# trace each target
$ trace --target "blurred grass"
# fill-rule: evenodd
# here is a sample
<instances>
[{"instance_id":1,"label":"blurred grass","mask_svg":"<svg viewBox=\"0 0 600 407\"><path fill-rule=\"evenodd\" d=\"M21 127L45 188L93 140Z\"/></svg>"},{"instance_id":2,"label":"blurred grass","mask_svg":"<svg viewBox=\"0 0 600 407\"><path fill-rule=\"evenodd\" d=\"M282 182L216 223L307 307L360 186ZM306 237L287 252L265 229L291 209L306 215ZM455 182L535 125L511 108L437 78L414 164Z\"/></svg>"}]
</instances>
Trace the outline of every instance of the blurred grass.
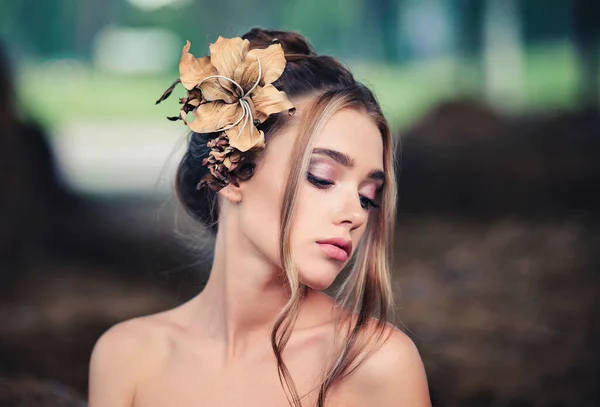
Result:
<instances>
[{"instance_id":1,"label":"blurred grass","mask_svg":"<svg viewBox=\"0 0 600 407\"><path fill-rule=\"evenodd\" d=\"M157 106L153 103L176 77L176 73L156 75L117 75L94 70L80 63L74 62L43 62L37 65L30 64L21 69L17 78L20 101L26 112L49 128L54 128L70 121L152 121L161 120L166 116L176 115L178 111L177 97L183 96L183 88L179 87L168 100ZM396 66L359 62L349 63L357 78L363 81L374 90L393 126L397 130L407 125L439 100L466 93L476 88L476 76L468 73L476 71L473 61L465 61L460 64L462 82L457 81L458 64L449 57ZM518 110L569 108L574 102L577 76L574 58L568 42L530 48L524 57L525 61L522 95L515 95L513 109Z\"/></svg>"}]
</instances>

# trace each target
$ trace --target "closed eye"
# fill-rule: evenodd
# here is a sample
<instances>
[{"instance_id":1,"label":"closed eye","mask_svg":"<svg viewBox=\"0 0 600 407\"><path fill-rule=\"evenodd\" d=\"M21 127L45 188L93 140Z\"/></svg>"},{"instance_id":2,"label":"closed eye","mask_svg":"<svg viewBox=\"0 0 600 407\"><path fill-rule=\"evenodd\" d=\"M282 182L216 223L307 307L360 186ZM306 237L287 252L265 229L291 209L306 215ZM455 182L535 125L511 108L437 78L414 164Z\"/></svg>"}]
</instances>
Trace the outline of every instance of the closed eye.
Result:
<instances>
[{"instance_id":1,"label":"closed eye","mask_svg":"<svg viewBox=\"0 0 600 407\"><path fill-rule=\"evenodd\" d=\"M307 179L311 184L320 189L327 189L335 184L334 182L329 180L317 177L310 173L307 174ZM359 195L359 198L361 206L364 210L376 209L381 206L374 200L362 195Z\"/></svg>"},{"instance_id":2,"label":"closed eye","mask_svg":"<svg viewBox=\"0 0 600 407\"><path fill-rule=\"evenodd\" d=\"M359 196L359 198L361 203L361 207L366 210L379 208L381 206L373 200L364 196Z\"/></svg>"},{"instance_id":3,"label":"closed eye","mask_svg":"<svg viewBox=\"0 0 600 407\"><path fill-rule=\"evenodd\" d=\"M312 184L318 188L323 189L325 189L335 184L331 181L325 179L319 178L308 172L307 176L307 180Z\"/></svg>"}]
</instances>

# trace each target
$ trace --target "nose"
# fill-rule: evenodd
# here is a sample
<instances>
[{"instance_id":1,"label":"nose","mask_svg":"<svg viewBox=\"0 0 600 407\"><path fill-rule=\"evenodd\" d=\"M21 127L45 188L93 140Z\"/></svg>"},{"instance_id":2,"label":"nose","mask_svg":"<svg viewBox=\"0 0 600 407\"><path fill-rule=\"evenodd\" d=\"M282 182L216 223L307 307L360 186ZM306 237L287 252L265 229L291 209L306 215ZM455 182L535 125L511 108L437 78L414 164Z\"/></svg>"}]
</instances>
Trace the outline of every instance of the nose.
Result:
<instances>
[{"instance_id":1,"label":"nose","mask_svg":"<svg viewBox=\"0 0 600 407\"><path fill-rule=\"evenodd\" d=\"M357 190L354 188L349 188L341 193L340 194L337 203L335 218L335 224L345 224L349 225L351 230L358 228L363 225L367 218L367 210L363 209Z\"/></svg>"}]
</instances>

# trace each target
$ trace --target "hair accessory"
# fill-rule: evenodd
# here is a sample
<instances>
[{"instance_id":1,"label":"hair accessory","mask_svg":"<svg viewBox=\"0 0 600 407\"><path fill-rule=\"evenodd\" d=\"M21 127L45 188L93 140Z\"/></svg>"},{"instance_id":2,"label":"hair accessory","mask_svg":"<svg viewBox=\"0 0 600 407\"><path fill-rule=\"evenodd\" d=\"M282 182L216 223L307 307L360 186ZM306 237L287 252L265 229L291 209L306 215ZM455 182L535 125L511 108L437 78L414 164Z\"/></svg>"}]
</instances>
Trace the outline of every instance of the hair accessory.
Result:
<instances>
[{"instance_id":1,"label":"hair accessory","mask_svg":"<svg viewBox=\"0 0 600 407\"><path fill-rule=\"evenodd\" d=\"M231 174L245 158L245 152L264 149L264 133L256 127L264 122L270 115L286 111L292 115L296 109L285 93L276 89L273 84L283 73L286 63L283 49L279 43L275 43L264 49L249 49L250 41L238 37L229 39L219 36L216 42L210 45L210 56L195 58L189 51L191 45L188 40L183 48L179 68L180 77L160 97L157 104L169 97L176 85L180 82L187 91L187 97L178 100L182 106L179 116L168 118L172 120L183 120L191 130L197 133L216 133L215 137L209 138L207 146L210 150L208 157L204 159L203 164L209 167L211 173L199 182L198 187L204 184L217 191L229 183ZM193 121L188 121L188 115L191 111L193 117Z\"/></svg>"}]
</instances>

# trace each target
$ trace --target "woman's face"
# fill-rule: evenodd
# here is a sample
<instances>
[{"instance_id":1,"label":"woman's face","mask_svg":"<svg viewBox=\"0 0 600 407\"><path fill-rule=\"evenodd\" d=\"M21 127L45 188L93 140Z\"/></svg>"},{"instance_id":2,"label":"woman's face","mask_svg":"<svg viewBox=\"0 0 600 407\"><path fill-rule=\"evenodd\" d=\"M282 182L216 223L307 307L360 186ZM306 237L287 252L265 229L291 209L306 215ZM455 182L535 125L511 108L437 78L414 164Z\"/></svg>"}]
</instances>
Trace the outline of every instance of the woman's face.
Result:
<instances>
[{"instance_id":1,"label":"woman's face","mask_svg":"<svg viewBox=\"0 0 600 407\"><path fill-rule=\"evenodd\" d=\"M366 113L354 110L344 109L333 115L315 139L308 172L300 182L291 234L291 243L302 282L312 288L320 290L329 287L349 260L365 230L369 213L379 204L379 193L383 184L383 145L381 133L373 121ZM240 229L245 238L258 255L263 256L276 266L281 267L280 254L280 211L287 181L287 172L298 127L296 122L268 140L266 150L251 179L240 184L242 199L238 206ZM299 101L297 115L301 115L308 101Z\"/></svg>"}]
</instances>

